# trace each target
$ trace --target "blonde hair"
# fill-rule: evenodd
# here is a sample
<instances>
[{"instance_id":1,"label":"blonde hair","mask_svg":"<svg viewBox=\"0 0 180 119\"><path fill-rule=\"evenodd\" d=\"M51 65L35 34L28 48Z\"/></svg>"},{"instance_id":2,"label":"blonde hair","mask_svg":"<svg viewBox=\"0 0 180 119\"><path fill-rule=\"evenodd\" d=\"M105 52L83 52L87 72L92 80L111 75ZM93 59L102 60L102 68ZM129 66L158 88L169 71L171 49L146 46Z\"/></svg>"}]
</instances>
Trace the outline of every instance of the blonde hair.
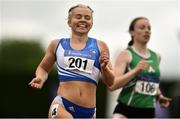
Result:
<instances>
[{"instance_id":1,"label":"blonde hair","mask_svg":"<svg viewBox=\"0 0 180 119\"><path fill-rule=\"evenodd\" d=\"M76 5L71 7L68 12L68 20L69 20L72 14L72 10L78 7L83 8L88 8L91 12L92 14L94 12L91 8L90 6L82 4L78 4Z\"/></svg>"}]
</instances>

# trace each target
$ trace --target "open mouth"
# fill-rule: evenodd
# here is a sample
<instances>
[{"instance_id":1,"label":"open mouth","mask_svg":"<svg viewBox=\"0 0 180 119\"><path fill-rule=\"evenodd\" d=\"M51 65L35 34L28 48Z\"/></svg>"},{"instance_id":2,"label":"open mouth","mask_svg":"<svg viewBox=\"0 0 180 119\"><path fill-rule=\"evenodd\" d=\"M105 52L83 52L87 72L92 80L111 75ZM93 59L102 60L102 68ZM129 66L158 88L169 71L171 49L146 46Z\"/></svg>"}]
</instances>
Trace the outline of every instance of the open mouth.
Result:
<instances>
[{"instance_id":1,"label":"open mouth","mask_svg":"<svg viewBox=\"0 0 180 119\"><path fill-rule=\"evenodd\" d=\"M146 39L149 39L150 37L150 35L144 35L145 40Z\"/></svg>"},{"instance_id":2,"label":"open mouth","mask_svg":"<svg viewBox=\"0 0 180 119\"><path fill-rule=\"evenodd\" d=\"M82 29L87 28L87 24L83 23L79 23L77 26L77 27L82 28Z\"/></svg>"}]
</instances>

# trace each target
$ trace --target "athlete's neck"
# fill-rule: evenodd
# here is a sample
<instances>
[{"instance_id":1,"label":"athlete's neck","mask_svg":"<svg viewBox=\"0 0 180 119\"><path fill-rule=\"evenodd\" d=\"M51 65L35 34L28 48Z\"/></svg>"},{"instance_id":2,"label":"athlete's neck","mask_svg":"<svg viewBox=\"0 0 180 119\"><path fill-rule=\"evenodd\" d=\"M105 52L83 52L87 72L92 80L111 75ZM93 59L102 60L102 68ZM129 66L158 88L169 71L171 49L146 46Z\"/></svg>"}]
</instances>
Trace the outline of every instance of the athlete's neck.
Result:
<instances>
[{"instance_id":1,"label":"athlete's neck","mask_svg":"<svg viewBox=\"0 0 180 119\"><path fill-rule=\"evenodd\" d=\"M146 45L137 44L133 44L132 47L135 51L145 57L147 57L149 55L149 51L147 47L146 46Z\"/></svg>"},{"instance_id":2,"label":"athlete's neck","mask_svg":"<svg viewBox=\"0 0 180 119\"><path fill-rule=\"evenodd\" d=\"M88 41L88 36L86 35L74 35L76 34L73 35L72 33L71 38L71 42L76 43L86 43L87 39Z\"/></svg>"},{"instance_id":3,"label":"athlete's neck","mask_svg":"<svg viewBox=\"0 0 180 119\"><path fill-rule=\"evenodd\" d=\"M84 48L85 48L87 40L88 40L88 36L87 35L85 36L86 35L81 36L77 35L79 36L75 35L72 35L70 40L70 44L71 48L78 50L80 50Z\"/></svg>"}]
</instances>

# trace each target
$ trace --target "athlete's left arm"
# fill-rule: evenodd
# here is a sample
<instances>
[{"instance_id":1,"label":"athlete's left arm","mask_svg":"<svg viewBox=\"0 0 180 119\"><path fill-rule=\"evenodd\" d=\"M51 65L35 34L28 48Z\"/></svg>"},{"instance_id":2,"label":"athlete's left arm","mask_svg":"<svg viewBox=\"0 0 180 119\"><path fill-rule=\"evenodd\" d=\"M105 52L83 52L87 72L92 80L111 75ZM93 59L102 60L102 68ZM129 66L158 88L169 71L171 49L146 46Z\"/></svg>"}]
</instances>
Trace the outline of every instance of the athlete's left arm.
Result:
<instances>
[{"instance_id":1,"label":"athlete's left arm","mask_svg":"<svg viewBox=\"0 0 180 119\"><path fill-rule=\"evenodd\" d=\"M157 100L159 101L160 105L160 106L165 108L169 106L170 104L170 102L172 99L164 96L161 91L159 87L158 89L157 94ZM157 52L157 57L159 61L160 64L161 58L160 54L158 54Z\"/></svg>"},{"instance_id":2,"label":"athlete's left arm","mask_svg":"<svg viewBox=\"0 0 180 119\"><path fill-rule=\"evenodd\" d=\"M157 100L158 100L161 107L166 108L170 105L170 102L172 99L164 96L161 92L159 88L157 96Z\"/></svg>"},{"instance_id":3,"label":"athlete's left arm","mask_svg":"<svg viewBox=\"0 0 180 119\"><path fill-rule=\"evenodd\" d=\"M110 56L109 49L105 42L98 40L98 46L100 51L100 55L99 60L101 68L101 73L103 77L103 82L109 87L113 85L115 75L114 74L112 69L112 65L110 60Z\"/></svg>"}]
</instances>

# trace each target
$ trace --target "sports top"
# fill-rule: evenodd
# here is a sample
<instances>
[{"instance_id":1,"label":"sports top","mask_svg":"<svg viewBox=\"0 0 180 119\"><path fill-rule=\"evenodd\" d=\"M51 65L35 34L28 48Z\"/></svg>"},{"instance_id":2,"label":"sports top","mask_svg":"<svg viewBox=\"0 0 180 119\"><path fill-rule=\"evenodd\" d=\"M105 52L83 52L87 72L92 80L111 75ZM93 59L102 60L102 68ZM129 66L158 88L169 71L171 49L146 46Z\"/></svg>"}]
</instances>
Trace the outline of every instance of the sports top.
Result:
<instances>
[{"instance_id":1,"label":"sports top","mask_svg":"<svg viewBox=\"0 0 180 119\"><path fill-rule=\"evenodd\" d=\"M96 85L97 85L99 79L100 73L100 67L99 60L100 52L97 44L97 40L93 38L88 37L88 39L84 48L80 50L76 50L70 47L70 38L64 38L60 39L56 50L56 62L57 66L58 78L60 82L71 81L83 81L92 83Z\"/></svg>"},{"instance_id":2,"label":"sports top","mask_svg":"<svg viewBox=\"0 0 180 119\"><path fill-rule=\"evenodd\" d=\"M141 108L155 108L157 91L159 87L160 72L159 65L159 60L156 53L151 50L149 50L149 57L145 59L150 64L149 68L146 70L144 70L140 73L134 78L125 86L123 88L117 100L129 106ZM144 58L137 53L132 47L128 47L127 49L131 55L132 57L132 59L130 63L127 71L132 69L136 67L140 60L144 59Z\"/></svg>"}]
</instances>

